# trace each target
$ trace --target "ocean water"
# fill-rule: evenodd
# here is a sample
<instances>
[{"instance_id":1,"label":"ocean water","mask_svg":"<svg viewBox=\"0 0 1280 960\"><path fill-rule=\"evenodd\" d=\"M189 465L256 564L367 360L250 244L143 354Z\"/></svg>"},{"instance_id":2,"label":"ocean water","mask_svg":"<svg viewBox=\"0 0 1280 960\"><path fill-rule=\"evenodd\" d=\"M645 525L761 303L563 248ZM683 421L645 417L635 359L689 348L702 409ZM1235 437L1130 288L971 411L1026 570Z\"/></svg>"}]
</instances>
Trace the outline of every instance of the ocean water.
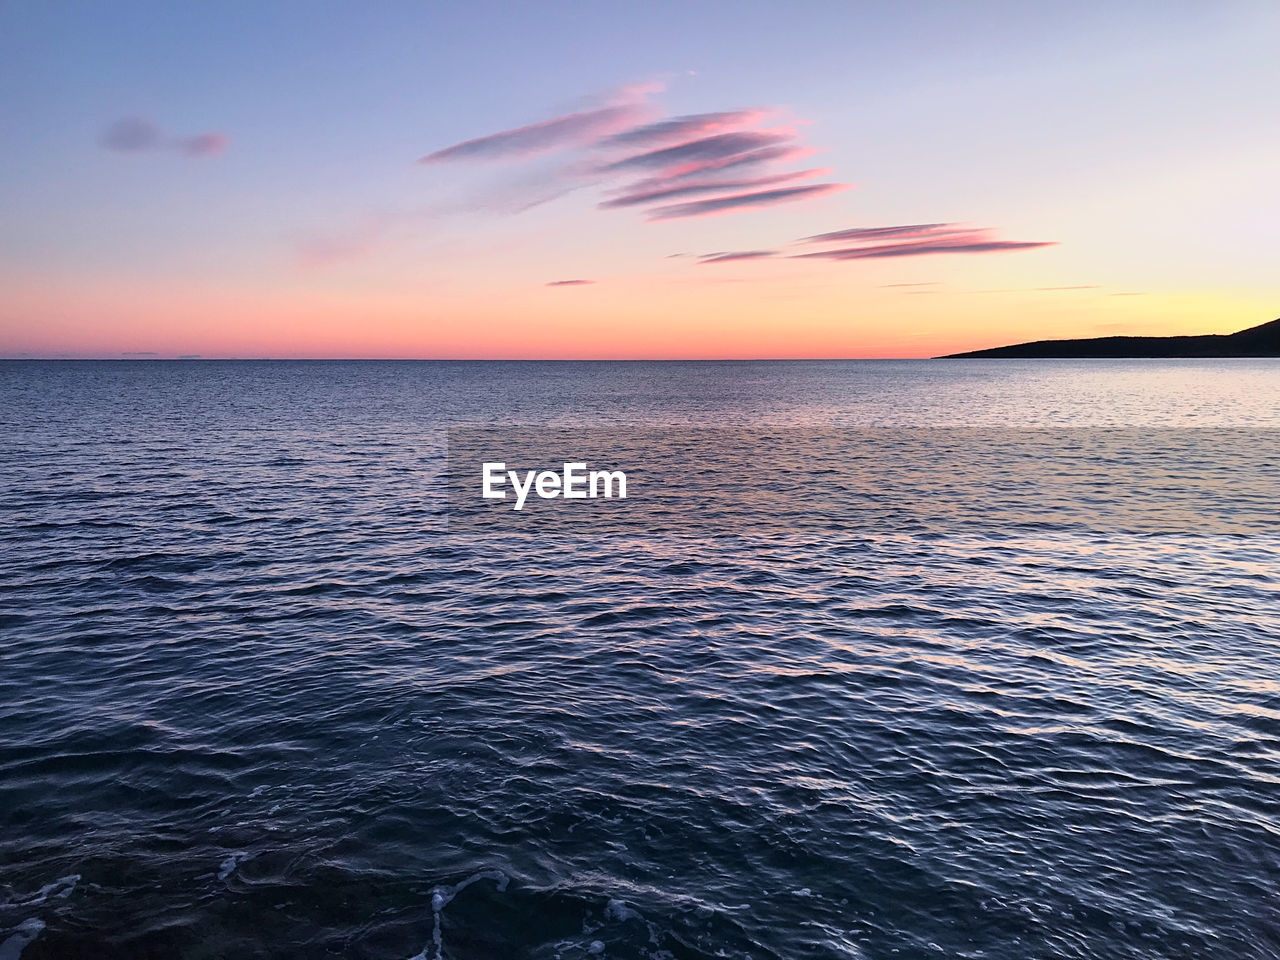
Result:
<instances>
[{"instance_id":1,"label":"ocean water","mask_svg":"<svg viewBox=\"0 0 1280 960\"><path fill-rule=\"evenodd\" d=\"M1269 361L1018 361L691 363L170 362L2 362L0 370L0 960L52 958L737 958L1261 960L1280 956L1280 537L1274 524L1280 466L1280 367ZM579 455L610 459L634 480L627 500L534 503L526 514L478 497L478 460L491 453L533 466Z\"/></svg>"}]
</instances>

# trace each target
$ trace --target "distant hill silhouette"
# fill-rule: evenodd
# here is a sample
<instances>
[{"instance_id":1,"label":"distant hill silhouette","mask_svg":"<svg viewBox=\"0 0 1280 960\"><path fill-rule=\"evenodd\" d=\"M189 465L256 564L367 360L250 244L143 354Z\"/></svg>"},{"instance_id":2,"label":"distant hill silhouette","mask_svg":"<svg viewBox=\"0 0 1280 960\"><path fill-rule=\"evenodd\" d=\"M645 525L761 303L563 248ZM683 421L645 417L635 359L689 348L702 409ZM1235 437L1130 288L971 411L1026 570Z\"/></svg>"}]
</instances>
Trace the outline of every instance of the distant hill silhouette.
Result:
<instances>
[{"instance_id":1,"label":"distant hill silhouette","mask_svg":"<svg viewBox=\"0 0 1280 960\"><path fill-rule=\"evenodd\" d=\"M1084 339L1038 341L954 354L943 358L1182 358L1280 357L1280 318L1273 321L1228 335L1174 336L1160 337L1119 336Z\"/></svg>"}]
</instances>

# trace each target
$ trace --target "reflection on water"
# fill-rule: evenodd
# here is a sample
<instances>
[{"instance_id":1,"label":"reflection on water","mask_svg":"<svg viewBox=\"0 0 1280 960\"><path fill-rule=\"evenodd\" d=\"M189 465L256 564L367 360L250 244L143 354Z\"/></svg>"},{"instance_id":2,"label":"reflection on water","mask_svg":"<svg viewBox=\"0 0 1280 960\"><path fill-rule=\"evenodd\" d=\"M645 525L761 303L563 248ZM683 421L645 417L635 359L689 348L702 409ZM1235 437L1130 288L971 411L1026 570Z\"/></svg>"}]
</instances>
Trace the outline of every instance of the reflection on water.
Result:
<instances>
[{"instance_id":1,"label":"reflection on water","mask_svg":"<svg viewBox=\"0 0 1280 960\"><path fill-rule=\"evenodd\" d=\"M1280 491L1280 428L869 428L666 428L646 425L635 427L464 427L448 430L448 529L465 537L496 528L510 534L603 536L658 532L670 536L751 533L758 538L772 524L785 536L798 531L909 530L918 535L950 536L972 532L1047 530L1105 533L1255 535L1272 531ZM602 479L591 497L589 476L624 469L627 497L616 497ZM581 500L560 496L561 474L576 463ZM502 497L484 497L485 464L502 464L494 490ZM533 478L548 471L556 477L539 492Z\"/></svg>"},{"instance_id":2,"label":"reflection on water","mask_svg":"<svg viewBox=\"0 0 1280 960\"><path fill-rule=\"evenodd\" d=\"M1266 958L1280 955L1280 634L1276 621L1280 539L1269 526L1280 373L1264 362L1174 363L566 364L0 364L0 508L0 957L703 958ZM463 516L444 474L485 425L544 460L561 457L553 426L638 461L660 488L666 461L695 464L695 482L570 526L547 514L517 520Z\"/></svg>"}]
</instances>

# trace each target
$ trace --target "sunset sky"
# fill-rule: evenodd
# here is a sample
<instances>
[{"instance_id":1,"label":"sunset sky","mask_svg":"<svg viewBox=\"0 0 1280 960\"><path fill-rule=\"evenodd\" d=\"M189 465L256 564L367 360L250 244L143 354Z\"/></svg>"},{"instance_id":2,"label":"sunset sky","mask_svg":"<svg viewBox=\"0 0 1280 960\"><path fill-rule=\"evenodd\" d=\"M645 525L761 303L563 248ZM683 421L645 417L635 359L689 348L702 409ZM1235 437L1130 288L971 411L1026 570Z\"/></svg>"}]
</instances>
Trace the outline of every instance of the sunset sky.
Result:
<instances>
[{"instance_id":1,"label":"sunset sky","mask_svg":"<svg viewBox=\"0 0 1280 960\"><path fill-rule=\"evenodd\" d=\"M15 3L0 4L0 356L79 357L914 357L1046 337L1229 332L1280 316L1280 10L1278 3L596 3Z\"/></svg>"}]
</instances>

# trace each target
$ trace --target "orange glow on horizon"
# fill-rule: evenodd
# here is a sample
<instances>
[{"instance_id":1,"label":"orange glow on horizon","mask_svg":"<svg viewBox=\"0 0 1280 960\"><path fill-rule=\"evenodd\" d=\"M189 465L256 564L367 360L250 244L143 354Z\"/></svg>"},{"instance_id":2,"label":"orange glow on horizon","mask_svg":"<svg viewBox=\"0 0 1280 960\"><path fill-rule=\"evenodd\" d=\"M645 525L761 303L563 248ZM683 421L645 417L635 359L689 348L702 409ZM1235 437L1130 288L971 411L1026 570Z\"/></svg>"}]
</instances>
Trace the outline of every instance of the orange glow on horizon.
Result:
<instances>
[{"instance_id":1,"label":"orange glow on horizon","mask_svg":"<svg viewBox=\"0 0 1280 960\"><path fill-rule=\"evenodd\" d=\"M833 284L808 287L787 274L763 279L727 264L690 266L686 275L605 278L571 288L524 285L482 293L417 296L401 291L372 296L355 291L203 290L103 284L76 290L27 287L5 297L12 310L36 320L5 334L0 350L4 357L119 357L128 353L213 358L558 359L728 359L921 358L1027 340L1104 336L1227 333L1273 319L1263 292L1251 297L1215 293L1127 296L1105 289L954 290L946 286L848 288Z\"/></svg>"}]
</instances>

